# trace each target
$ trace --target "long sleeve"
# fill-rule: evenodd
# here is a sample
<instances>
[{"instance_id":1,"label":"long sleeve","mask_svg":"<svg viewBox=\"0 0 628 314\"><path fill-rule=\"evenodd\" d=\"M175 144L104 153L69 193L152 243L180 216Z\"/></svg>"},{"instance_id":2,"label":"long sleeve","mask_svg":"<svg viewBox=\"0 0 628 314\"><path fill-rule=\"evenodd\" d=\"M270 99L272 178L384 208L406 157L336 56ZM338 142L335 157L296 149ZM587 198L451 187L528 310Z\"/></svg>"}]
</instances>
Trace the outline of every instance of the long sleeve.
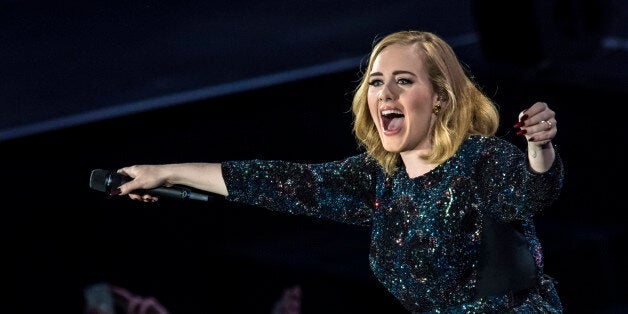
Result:
<instances>
[{"instance_id":1,"label":"long sleeve","mask_svg":"<svg viewBox=\"0 0 628 314\"><path fill-rule=\"evenodd\" d=\"M492 207L500 212L490 213L503 220L508 221L529 219L540 211L553 203L558 197L563 186L564 170L561 158L556 147L556 157L550 169L543 173L537 173L530 168L527 159L526 154L517 147L504 141L498 141L488 148L475 166L479 169L491 169L491 171L479 171L479 186L495 204L502 204Z\"/></svg>"},{"instance_id":2,"label":"long sleeve","mask_svg":"<svg viewBox=\"0 0 628 314\"><path fill-rule=\"evenodd\" d=\"M366 225L370 223L375 186L373 175L377 168L372 160L365 154L361 154L343 160L316 164L310 164L280 161L249 160L245 161L230 161L222 163L223 176L227 185L228 193L227 200L239 202L262 207L272 210L323 218L350 224Z\"/></svg>"}]
</instances>

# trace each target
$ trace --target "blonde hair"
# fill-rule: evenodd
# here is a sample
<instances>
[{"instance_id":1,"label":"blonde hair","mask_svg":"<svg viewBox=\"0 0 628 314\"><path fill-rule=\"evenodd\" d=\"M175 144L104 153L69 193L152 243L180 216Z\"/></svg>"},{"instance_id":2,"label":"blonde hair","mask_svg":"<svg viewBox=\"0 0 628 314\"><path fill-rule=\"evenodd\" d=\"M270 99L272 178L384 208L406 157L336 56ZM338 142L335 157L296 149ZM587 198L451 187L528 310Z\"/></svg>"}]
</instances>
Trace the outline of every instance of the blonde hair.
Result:
<instances>
[{"instance_id":1,"label":"blonde hair","mask_svg":"<svg viewBox=\"0 0 628 314\"><path fill-rule=\"evenodd\" d=\"M499 114L495 105L467 75L451 47L442 39L433 33L420 31L400 31L385 36L375 44L370 54L367 69L363 73L358 86L355 91L352 103L353 123L353 131L359 144L383 167L386 173L390 175L397 171L400 159L400 154L386 151L383 146L374 122L369 111L367 99L369 76L375 59L386 47L396 44L417 46L417 54L421 57L434 91L441 97L444 104L437 116L433 127L431 141L433 145L431 152L420 157L431 163L441 164L449 158L456 152L463 141L470 135L492 136L496 133L499 123Z\"/></svg>"}]
</instances>

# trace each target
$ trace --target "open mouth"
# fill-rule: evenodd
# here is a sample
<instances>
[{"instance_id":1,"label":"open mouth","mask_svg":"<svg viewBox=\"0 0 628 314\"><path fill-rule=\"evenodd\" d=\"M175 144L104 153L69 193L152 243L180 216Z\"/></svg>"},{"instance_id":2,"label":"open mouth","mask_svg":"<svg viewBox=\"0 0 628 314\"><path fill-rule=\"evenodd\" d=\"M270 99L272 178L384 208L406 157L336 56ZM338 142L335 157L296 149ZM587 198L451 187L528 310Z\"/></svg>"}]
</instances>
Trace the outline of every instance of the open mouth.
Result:
<instances>
[{"instance_id":1,"label":"open mouth","mask_svg":"<svg viewBox=\"0 0 628 314\"><path fill-rule=\"evenodd\" d=\"M381 115L384 131L390 131L399 130L402 126L404 116L400 110L392 109L382 110Z\"/></svg>"}]
</instances>

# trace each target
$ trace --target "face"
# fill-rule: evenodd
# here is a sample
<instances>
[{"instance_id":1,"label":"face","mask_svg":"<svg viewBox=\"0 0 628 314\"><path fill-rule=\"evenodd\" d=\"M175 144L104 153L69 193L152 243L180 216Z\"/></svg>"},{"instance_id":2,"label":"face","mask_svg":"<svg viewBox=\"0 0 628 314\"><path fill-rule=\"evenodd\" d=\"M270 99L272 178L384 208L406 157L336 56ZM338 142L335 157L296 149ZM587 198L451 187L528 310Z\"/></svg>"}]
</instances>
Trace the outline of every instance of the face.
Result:
<instances>
[{"instance_id":1,"label":"face","mask_svg":"<svg viewBox=\"0 0 628 314\"><path fill-rule=\"evenodd\" d=\"M415 46L410 46L395 44L384 49L374 60L372 71L369 75L368 104L371 116L378 130L383 146L387 151L400 153L415 150L428 150L432 147L429 138L431 128L436 118L432 111L437 102L438 95L434 93L432 86L429 81L421 59L417 53Z\"/></svg>"}]
</instances>

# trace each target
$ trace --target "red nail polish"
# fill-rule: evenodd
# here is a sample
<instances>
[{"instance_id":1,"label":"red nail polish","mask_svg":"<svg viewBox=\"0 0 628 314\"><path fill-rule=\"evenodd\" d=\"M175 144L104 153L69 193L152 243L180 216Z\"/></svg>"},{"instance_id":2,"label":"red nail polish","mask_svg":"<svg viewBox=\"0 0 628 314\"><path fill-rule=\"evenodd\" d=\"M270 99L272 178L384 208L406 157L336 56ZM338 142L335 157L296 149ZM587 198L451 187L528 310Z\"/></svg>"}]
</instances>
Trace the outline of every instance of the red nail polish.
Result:
<instances>
[{"instance_id":1,"label":"red nail polish","mask_svg":"<svg viewBox=\"0 0 628 314\"><path fill-rule=\"evenodd\" d=\"M110 191L110 196L116 196L120 194L121 192L120 188L116 188L115 190Z\"/></svg>"},{"instance_id":2,"label":"red nail polish","mask_svg":"<svg viewBox=\"0 0 628 314\"><path fill-rule=\"evenodd\" d=\"M520 122L515 123L513 127L515 128L519 128L523 126L524 124L524 122L522 121L518 121Z\"/></svg>"},{"instance_id":3,"label":"red nail polish","mask_svg":"<svg viewBox=\"0 0 628 314\"><path fill-rule=\"evenodd\" d=\"M535 139L532 137L531 136L528 140L529 142L533 142Z\"/></svg>"},{"instance_id":4,"label":"red nail polish","mask_svg":"<svg viewBox=\"0 0 628 314\"><path fill-rule=\"evenodd\" d=\"M520 130L515 134L519 135L523 135L527 133L527 130L523 129L521 130Z\"/></svg>"},{"instance_id":5,"label":"red nail polish","mask_svg":"<svg viewBox=\"0 0 628 314\"><path fill-rule=\"evenodd\" d=\"M520 121L526 121L524 120L528 119L529 116L526 114L524 114L520 119Z\"/></svg>"}]
</instances>

